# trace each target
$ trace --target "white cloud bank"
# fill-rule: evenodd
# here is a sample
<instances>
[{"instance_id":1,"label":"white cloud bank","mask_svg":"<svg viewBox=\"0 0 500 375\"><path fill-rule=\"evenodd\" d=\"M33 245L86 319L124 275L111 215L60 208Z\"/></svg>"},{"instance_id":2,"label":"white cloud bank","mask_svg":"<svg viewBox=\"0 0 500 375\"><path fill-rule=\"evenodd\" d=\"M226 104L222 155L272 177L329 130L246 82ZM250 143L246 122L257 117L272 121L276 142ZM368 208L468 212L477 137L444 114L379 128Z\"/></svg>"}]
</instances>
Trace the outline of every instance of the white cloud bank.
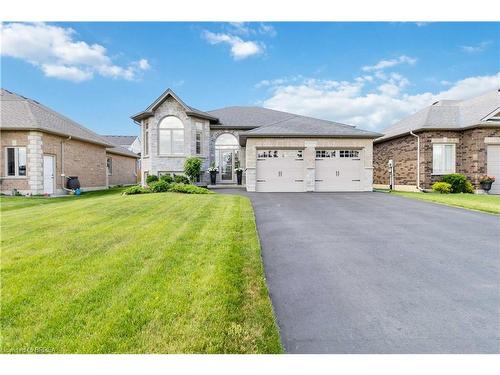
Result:
<instances>
[{"instance_id":1,"label":"white cloud bank","mask_svg":"<svg viewBox=\"0 0 500 375\"><path fill-rule=\"evenodd\" d=\"M21 59L39 67L46 76L77 82L85 81L93 78L94 74L98 74L104 77L119 78L130 80L136 80L140 73L150 68L149 62L145 59L133 62L126 66L115 65L107 54L106 48L98 44L90 45L83 41L74 40L76 33L73 29L50 25L43 23L11 23L1 26L1 33L2 55Z\"/></svg>"},{"instance_id":2,"label":"white cloud bank","mask_svg":"<svg viewBox=\"0 0 500 375\"><path fill-rule=\"evenodd\" d=\"M268 89L269 97L261 103L264 107L336 121L359 126L367 129L380 130L438 100L443 99L466 99L500 87L500 73L488 76L481 76L471 77L454 82L445 90L436 93L426 92L415 94L410 94L403 92L410 82L406 78L397 73L385 73L381 77L361 76L351 81L342 81L300 78L269 80L259 82L255 87Z\"/></svg>"},{"instance_id":3,"label":"white cloud bank","mask_svg":"<svg viewBox=\"0 0 500 375\"><path fill-rule=\"evenodd\" d=\"M402 55L398 57L393 59L388 59L379 61L378 63L372 66L365 66L361 69L366 72L377 71L379 71L388 68L393 67L397 65L404 64L414 65L417 61L417 59L404 55Z\"/></svg>"}]
</instances>

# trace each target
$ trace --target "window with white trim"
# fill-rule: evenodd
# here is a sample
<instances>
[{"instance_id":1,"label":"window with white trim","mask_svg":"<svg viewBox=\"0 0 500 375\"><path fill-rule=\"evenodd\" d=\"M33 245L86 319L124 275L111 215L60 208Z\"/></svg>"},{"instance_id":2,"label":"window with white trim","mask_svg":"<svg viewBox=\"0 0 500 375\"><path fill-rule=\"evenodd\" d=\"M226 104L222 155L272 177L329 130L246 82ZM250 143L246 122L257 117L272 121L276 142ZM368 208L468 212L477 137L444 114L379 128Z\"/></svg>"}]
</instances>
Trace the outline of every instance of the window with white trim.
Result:
<instances>
[{"instance_id":1,"label":"window with white trim","mask_svg":"<svg viewBox=\"0 0 500 375\"><path fill-rule=\"evenodd\" d=\"M203 124L200 122L196 122L195 126L196 126L195 145L195 150L197 155L203 154L202 153L202 142L203 128Z\"/></svg>"},{"instance_id":2,"label":"window with white trim","mask_svg":"<svg viewBox=\"0 0 500 375\"><path fill-rule=\"evenodd\" d=\"M18 177L22 177L26 176L26 164L27 160L26 153L26 147L6 147L6 172L7 176Z\"/></svg>"},{"instance_id":3,"label":"window with white trim","mask_svg":"<svg viewBox=\"0 0 500 375\"><path fill-rule=\"evenodd\" d=\"M145 156L149 155L149 125L147 121L144 124L144 146L144 154Z\"/></svg>"},{"instance_id":4,"label":"window with white trim","mask_svg":"<svg viewBox=\"0 0 500 375\"><path fill-rule=\"evenodd\" d=\"M441 175L455 173L455 163L456 155L455 144L433 144L433 175Z\"/></svg>"},{"instance_id":5,"label":"window with white trim","mask_svg":"<svg viewBox=\"0 0 500 375\"><path fill-rule=\"evenodd\" d=\"M184 154L184 126L181 120L174 116L168 116L160 121L158 132L159 132L159 154L167 155L170 154Z\"/></svg>"},{"instance_id":6,"label":"window with white trim","mask_svg":"<svg viewBox=\"0 0 500 375\"><path fill-rule=\"evenodd\" d=\"M108 157L106 162L107 168L107 174L108 176L112 176L112 158L110 157Z\"/></svg>"}]
</instances>

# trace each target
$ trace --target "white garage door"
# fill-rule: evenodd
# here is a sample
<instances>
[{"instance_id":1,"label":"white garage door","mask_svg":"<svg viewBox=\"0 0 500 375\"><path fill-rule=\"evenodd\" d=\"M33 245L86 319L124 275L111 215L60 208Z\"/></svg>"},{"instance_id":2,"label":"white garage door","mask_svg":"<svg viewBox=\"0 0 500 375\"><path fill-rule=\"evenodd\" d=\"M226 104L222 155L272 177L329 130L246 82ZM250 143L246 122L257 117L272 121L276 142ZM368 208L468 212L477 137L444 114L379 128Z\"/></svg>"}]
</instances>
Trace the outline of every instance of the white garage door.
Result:
<instances>
[{"instance_id":1,"label":"white garage door","mask_svg":"<svg viewBox=\"0 0 500 375\"><path fill-rule=\"evenodd\" d=\"M361 190L361 167L362 163L360 150L342 149L344 150L316 150L316 167L315 190L324 192L331 191L357 191Z\"/></svg>"},{"instance_id":2,"label":"white garage door","mask_svg":"<svg viewBox=\"0 0 500 375\"><path fill-rule=\"evenodd\" d=\"M492 185L490 192L490 194L500 194L500 145L487 145L487 174L490 176L495 176L496 180Z\"/></svg>"},{"instance_id":3,"label":"white garage door","mask_svg":"<svg viewBox=\"0 0 500 375\"><path fill-rule=\"evenodd\" d=\"M289 150L272 149L268 150L257 150L257 184L256 188L258 192L301 192L305 191L305 164L302 150Z\"/></svg>"}]
</instances>

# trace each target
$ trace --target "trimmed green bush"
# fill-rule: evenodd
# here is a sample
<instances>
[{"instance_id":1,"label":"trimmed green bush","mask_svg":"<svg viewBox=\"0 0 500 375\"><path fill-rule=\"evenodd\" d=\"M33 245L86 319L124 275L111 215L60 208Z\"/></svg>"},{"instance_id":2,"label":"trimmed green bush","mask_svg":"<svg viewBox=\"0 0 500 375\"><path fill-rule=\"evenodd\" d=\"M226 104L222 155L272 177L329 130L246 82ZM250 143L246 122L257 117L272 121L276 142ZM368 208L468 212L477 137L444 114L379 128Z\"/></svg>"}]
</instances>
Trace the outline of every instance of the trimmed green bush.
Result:
<instances>
[{"instance_id":1,"label":"trimmed green bush","mask_svg":"<svg viewBox=\"0 0 500 375\"><path fill-rule=\"evenodd\" d=\"M149 186L150 188L153 193L165 192L169 191L170 184L165 181L161 180L160 181L152 182Z\"/></svg>"},{"instance_id":2,"label":"trimmed green bush","mask_svg":"<svg viewBox=\"0 0 500 375\"><path fill-rule=\"evenodd\" d=\"M141 194L150 193L150 190L143 187L139 185L133 185L135 186L131 186L123 191L122 195L130 195Z\"/></svg>"},{"instance_id":3,"label":"trimmed green bush","mask_svg":"<svg viewBox=\"0 0 500 375\"><path fill-rule=\"evenodd\" d=\"M432 190L436 192L438 192L442 194L449 194L452 190L452 185L446 182L437 182L432 185Z\"/></svg>"},{"instance_id":4,"label":"trimmed green bush","mask_svg":"<svg viewBox=\"0 0 500 375\"><path fill-rule=\"evenodd\" d=\"M165 174L165 175L160 176L159 180L161 181L165 181L166 183L170 184L174 182L174 178L169 174Z\"/></svg>"},{"instance_id":5,"label":"trimmed green bush","mask_svg":"<svg viewBox=\"0 0 500 375\"><path fill-rule=\"evenodd\" d=\"M174 175L174 181L175 183L186 184L190 184L190 182L189 178L183 175Z\"/></svg>"},{"instance_id":6,"label":"trimmed green bush","mask_svg":"<svg viewBox=\"0 0 500 375\"><path fill-rule=\"evenodd\" d=\"M198 186L179 183L175 183L171 185L169 191L174 192L190 194L213 194L213 192L205 188L199 187Z\"/></svg>"},{"instance_id":7,"label":"trimmed green bush","mask_svg":"<svg viewBox=\"0 0 500 375\"><path fill-rule=\"evenodd\" d=\"M146 179L146 183L149 185L151 183L155 182L159 180L158 176L154 175L148 175Z\"/></svg>"},{"instance_id":8,"label":"trimmed green bush","mask_svg":"<svg viewBox=\"0 0 500 375\"><path fill-rule=\"evenodd\" d=\"M465 175L457 173L453 174L446 175L441 178L441 182L445 182L450 184L451 186L451 193L467 193L467 181L468 181Z\"/></svg>"},{"instance_id":9,"label":"trimmed green bush","mask_svg":"<svg viewBox=\"0 0 500 375\"><path fill-rule=\"evenodd\" d=\"M474 194L475 190L472 184L469 180L467 180L465 186L465 191L466 189L465 193Z\"/></svg>"},{"instance_id":10,"label":"trimmed green bush","mask_svg":"<svg viewBox=\"0 0 500 375\"><path fill-rule=\"evenodd\" d=\"M200 158L196 157L190 157L185 160L184 167L184 171L185 175L189 178L191 182L195 182L201 172L201 168L202 162Z\"/></svg>"}]
</instances>

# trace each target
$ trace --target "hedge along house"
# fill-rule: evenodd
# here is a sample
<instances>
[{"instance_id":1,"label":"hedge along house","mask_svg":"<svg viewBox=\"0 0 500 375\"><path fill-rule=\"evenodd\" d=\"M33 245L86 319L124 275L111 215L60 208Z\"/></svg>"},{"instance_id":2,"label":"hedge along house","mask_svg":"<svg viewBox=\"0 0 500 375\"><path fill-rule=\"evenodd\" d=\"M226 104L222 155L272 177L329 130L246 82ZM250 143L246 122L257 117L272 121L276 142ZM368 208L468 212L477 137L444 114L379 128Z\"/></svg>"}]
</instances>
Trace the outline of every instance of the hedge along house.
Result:
<instances>
[{"instance_id":1,"label":"hedge along house","mask_svg":"<svg viewBox=\"0 0 500 375\"><path fill-rule=\"evenodd\" d=\"M441 100L398 122L384 130L385 135L374 141L374 187L388 187L390 178L388 164L389 160L393 160L395 189L414 191L421 189L430 189L433 183L440 180L443 175L454 173L462 173L472 182L477 192L481 192L479 178L486 174L496 176L497 180L489 193L500 194L500 92L495 90L467 100Z\"/></svg>"},{"instance_id":2,"label":"hedge along house","mask_svg":"<svg viewBox=\"0 0 500 375\"><path fill-rule=\"evenodd\" d=\"M141 128L143 149L141 155L143 185L148 175L181 174L186 157L195 156L203 159L200 183L208 184L209 177L206 171L212 162L218 167L217 184L236 184L235 168L239 166L244 169L243 183L248 191L302 192L309 191L372 191L372 149L373 139L382 135L342 124L259 107L230 107L204 112L190 106L181 100L172 90L168 89L145 110L131 117Z\"/></svg>"},{"instance_id":3,"label":"hedge along house","mask_svg":"<svg viewBox=\"0 0 500 375\"><path fill-rule=\"evenodd\" d=\"M66 176L77 176L83 190L97 190L120 184L133 184L136 180L135 164L138 156L124 148L111 144L97 134L62 115L37 102L1 88L0 99L0 134L1 142L0 163L1 167L0 182L0 191L4 194L12 194L15 190L22 194L36 195L41 194L65 194Z\"/></svg>"}]
</instances>

